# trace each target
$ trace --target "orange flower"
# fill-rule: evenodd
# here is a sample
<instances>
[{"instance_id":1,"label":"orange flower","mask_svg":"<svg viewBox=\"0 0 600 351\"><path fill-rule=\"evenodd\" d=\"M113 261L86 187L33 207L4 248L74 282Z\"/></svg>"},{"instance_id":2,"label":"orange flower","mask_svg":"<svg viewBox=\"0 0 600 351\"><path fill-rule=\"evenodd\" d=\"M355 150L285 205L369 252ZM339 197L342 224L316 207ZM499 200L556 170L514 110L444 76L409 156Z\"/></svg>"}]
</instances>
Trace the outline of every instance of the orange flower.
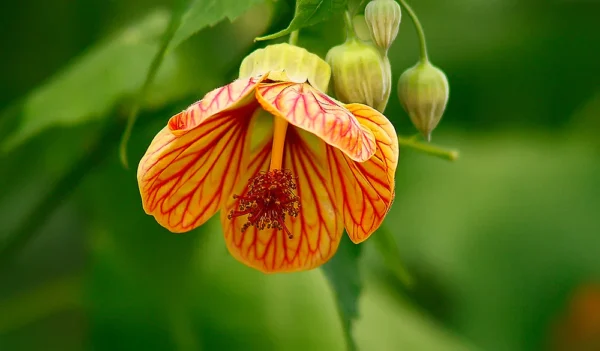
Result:
<instances>
[{"instance_id":1,"label":"orange flower","mask_svg":"<svg viewBox=\"0 0 600 351\"><path fill-rule=\"evenodd\" d=\"M171 118L154 139L139 165L137 174L144 210L170 231L177 233L189 231L203 224L219 210L227 247L233 256L247 265L265 272L301 271L317 267L330 259L337 249L344 227L354 244L362 242L380 226L394 199L394 177L398 155L397 137L392 124L378 111L361 104L343 105L325 94L308 79L299 82L286 78L285 71L271 72L239 80L212 91L202 99Z\"/></svg>"}]
</instances>

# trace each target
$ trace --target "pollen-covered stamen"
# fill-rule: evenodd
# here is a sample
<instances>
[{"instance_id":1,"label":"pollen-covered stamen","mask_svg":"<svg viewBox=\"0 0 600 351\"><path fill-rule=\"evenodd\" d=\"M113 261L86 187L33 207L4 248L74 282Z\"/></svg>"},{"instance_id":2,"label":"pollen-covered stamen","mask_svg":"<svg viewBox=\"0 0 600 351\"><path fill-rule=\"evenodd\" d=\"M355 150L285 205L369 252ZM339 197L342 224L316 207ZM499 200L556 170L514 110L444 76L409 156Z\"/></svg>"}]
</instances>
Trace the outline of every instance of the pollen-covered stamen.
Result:
<instances>
[{"instance_id":1,"label":"pollen-covered stamen","mask_svg":"<svg viewBox=\"0 0 600 351\"><path fill-rule=\"evenodd\" d=\"M272 229L282 230L286 233L289 239L293 239L293 235L285 225L286 215L296 217L299 213L300 206L299 197L295 195L294 191L296 187L292 173L288 170L275 169L267 172L261 172L249 180L246 194L242 196L234 195L234 199L239 201L237 210L232 210L228 215L228 219L232 219L239 216L248 215L247 221L242 227L242 233L249 227L254 226L260 230L274 228Z\"/></svg>"}]
</instances>

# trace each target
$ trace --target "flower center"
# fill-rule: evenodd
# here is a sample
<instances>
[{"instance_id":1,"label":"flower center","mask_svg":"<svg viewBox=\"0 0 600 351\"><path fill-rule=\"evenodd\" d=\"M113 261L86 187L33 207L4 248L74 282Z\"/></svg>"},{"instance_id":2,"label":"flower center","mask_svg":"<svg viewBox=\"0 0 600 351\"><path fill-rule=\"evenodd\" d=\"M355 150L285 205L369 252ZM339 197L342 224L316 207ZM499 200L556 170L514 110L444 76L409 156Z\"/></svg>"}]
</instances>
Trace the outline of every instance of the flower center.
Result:
<instances>
[{"instance_id":1,"label":"flower center","mask_svg":"<svg viewBox=\"0 0 600 351\"><path fill-rule=\"evenodd\" d=\"M296 185L291 171L281 169L288 122L280 117L274 115L274 130L271 157L269 171L265 172L260 172L250 179L247 186L246 195L233 195L234 199L239 201L237 210L232 210L228 215L228 220L248 214L247 221L241 228L242 233L252 225L259 230L268 229L284 230L290 240L294 236L285 225L286 215L295 217L299 214L300 206L299 198L294 192Z\"/></svg>"}]
</instances>

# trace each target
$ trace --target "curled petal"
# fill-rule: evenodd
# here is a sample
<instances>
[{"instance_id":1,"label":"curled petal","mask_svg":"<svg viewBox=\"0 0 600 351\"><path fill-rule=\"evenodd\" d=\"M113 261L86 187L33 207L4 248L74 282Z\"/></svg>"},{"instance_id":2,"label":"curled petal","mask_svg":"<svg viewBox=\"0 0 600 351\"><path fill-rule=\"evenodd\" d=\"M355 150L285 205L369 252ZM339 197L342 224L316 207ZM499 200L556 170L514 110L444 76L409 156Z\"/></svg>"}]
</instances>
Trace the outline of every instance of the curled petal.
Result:
<instances>
[{"instance_id":1,"label":"curled petal","mask_svg":"<svg viewBox=\"0 0 600 351\"><path fill-rule=\"evenodd\" d=\"M283 163L284 169L290 170L296 178L296 194L300 199L301 208L298 217L286 216L285 225L294 236L291 240L283 230L268 229L258 230L253 226L248 227L244 232L240 230L247 219L245 216L228 219L227 214L238 207L238 200L229 199L221 212L221 219L227 246L232 256L247 265L267 273L300 271L315 268L329 260L337 250L343 229L341 218L337 216L333 203L334 195L329 186L329 177L326 170L322 169L318 161L319 157L307 144L294 128L290 128L288 132ZM248 173L244 180L251 178L261 171L267 171L269 166L271 143L270 139L253 157L249 164ZM246 181L234 190L235 194L246 195Z\"/></svg>"},{"instance_id":2,"label":"curled petal","mask_svg":"<svg viewBox=\"0 0 600 351\"><path fill-rule=\"evenodd\" d=\"M264 109L271 113L282 117L292 124L316 135L328 144L340 149L351 159L360 162L368 160L375 152L375 139L371 130L362 126L353 115L343 106L325 94L305 83L279 82L275 83L260 83L255 91L257 99Z\"/></svg>"},{"instance_id":3,"label":"curled petal","mask_svg":"<svg viewBox=\"0 0 600 351\"><path fill-rule=\"evenodd\" d=\"M374 156L365 162L361 163L352 160L335 148L327 146L327 156L336 198L337 208L342 212L345 227L353 243L359 243L367 239L380 225L388 211L394 199L395 174L399 152L396 133L392 124L379 112L367 106L359 104L351 104L346 107L353 113L361 124L371 130L375 136L377 148Z\"/></svg>"},{"instance_id":4,"label":"curled petal","mask_svg":"<svg viewBox=\"0 0 600 351\"><path fill-rule=\"evenodd\" d=\"M254 94L254 90L259 82L267 77L252 77L245 79L239 79L225 86L215 89L208 93L199 101L191 105L184 111L172 117L168 122L168 126L172 133L176 135L180 135L200 124L206 118L221 112L237 109L255 101Z\"/></svg>"},{"instance_id":5,"label":"curled petal","mask_svg":"<svg viewBox=\"0 0 600 351\"><path fill-rule=\"evenodd\" d=\"M201 101L171 118L168 125L155 137L139 164L137 175L144 210L149 214L154 216L161 225L173 232L186 232L202 224L218 211L224 200L231 192L245 166L249 155L249 127L253 113L260 107L254 100L244 101L253 96L251 92L256 83L251 80L238 81L210 93ZM220 113L206 115L215 111Z\"/></svg>"}]
</instances>

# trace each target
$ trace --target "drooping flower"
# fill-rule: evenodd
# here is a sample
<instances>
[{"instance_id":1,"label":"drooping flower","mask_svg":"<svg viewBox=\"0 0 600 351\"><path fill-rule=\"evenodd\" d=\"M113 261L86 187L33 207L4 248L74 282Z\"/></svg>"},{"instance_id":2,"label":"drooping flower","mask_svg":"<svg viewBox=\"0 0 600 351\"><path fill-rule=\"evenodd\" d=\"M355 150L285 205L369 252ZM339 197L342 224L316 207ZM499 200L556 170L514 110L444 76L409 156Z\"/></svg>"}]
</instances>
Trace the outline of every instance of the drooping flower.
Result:
<instances>
[{"instance_id":1,"label":"drooping flower","mask_svg":"<svg viewBox=\"0 0 600 351\"><path fill-rule=\"evenodd\" d=\"M299 271L318 267L332 257L338 247L344 227L353 243L363 242L380 226L394 199L394 177L398 155L397 137L393 126L382 114L370 107L359 104L342 104L325 94L330 78L330 69L325 61L301 48L285 44L277 44L256 51L245 59L240 69L240 78L230 84L209 92L204 98L172 117L154 139L140 162L137 174L144 210L170 231L177 233L189 231L203 224L219 210L226 244L232 256L247 265L267 273Z\"/></svg>"}]
</instances>

